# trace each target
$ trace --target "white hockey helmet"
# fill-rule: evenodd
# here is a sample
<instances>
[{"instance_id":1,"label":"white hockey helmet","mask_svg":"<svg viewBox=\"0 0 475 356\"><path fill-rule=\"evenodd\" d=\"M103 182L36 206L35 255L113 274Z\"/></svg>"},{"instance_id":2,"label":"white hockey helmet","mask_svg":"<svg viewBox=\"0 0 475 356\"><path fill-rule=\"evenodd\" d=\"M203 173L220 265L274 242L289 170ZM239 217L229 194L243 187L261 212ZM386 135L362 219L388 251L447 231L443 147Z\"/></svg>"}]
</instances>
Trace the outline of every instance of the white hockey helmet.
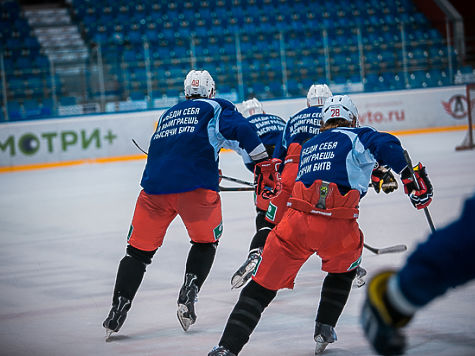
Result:
<instances>
[{"instance_id":1,"label":"white hockey helmet","mask_svg":"<svg viewBox=\"0 0 475 356\"><path fill-rule=\"evenodd\" d=\"M324 123L330 119L338 118L342 118L350 122L353 122L353 119L356 119L356 124L358 127L358 112L356 107L348 95L336 95L328 98L325 102L322 109L322 119Z\"/></svg>"},{"instance_id":2,"label":"white hockey helmet","mask_svg":"<svg viewBox=\"0 0 475 356\"><path fill-rule=\"evenodd\" d=\"M247 117L258 114L263 114L264 112L263 105L255 98L242 102L241 112L243 116L247 118Z\"/></svg>"},{"instance_id":3,"label":"white hockey helmet","mask_svg":"<svg viewBox=\"0 0 475 356\"><path fill-rule=\"evenodd\" d=\"M332 92L326 84L312 84L307 94L307 104L309 107L312 106L322 106L327 98L331 96L332 96Z\"/></svg>"},{"instance_id":4,"label":"white hockey helmet","mask_svg":"<svg viewBox=\"0 0 475 356\"><path fill-rule=\"evenodd\" d=\"M204 70L203 71L191 70L187 75L184 81L184 91L185 97L188 97L196 95L205 98L213 98L215 95L215 83L208 71Z\"/></svg>"}]
</instances>

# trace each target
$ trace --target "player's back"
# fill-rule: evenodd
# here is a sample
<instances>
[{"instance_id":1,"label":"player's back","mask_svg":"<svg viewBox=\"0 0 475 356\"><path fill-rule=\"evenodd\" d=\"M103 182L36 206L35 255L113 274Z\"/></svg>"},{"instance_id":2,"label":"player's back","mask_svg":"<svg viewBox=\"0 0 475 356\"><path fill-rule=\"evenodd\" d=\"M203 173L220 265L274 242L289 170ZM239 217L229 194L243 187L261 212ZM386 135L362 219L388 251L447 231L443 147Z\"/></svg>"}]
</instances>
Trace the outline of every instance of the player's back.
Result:
<instances>
[{"instance_id":1,"label":"player's back","mask_svg":"<svg viewBox=\"0 0 475 356\"><path fill-rule=\"evenodd\" d=\"M297 180L301 181L307 186L311 185L314 181L319 179L324 181L335 182L343 195L350 189L356 189L363 195L367 192L372 170L376 161L401 170L405 165L400 159L402 148L398 139L394 136L387 133L377 131L369 127L352 128L348 127L339 127L324 131L303 144Z\"/></svg>"},{"instance_id":2,"label":"player's back","mask_svg":"<svg viewBox=\"0 0 475 356\"><path fill-rule=\"evenodd\" d=\"M246 119L256 127L258 136L260 137L264 145L275 145L276 141L280 136L281 132L284 130L286 123L283 119L275 115L268 114L262 113L264 114L260 114L252 115Z\"/></svg>"},{"instance_id":3,"label":"player's back","mask_svg":"<svg viewBox=\"0 0 475 356\"><path fill-rule=\"evenodd\" d=\"M207 128L212 120L217 120L215 108L221 108L218 102L212 99L204 100L187 100L179 103L165 112L160 119L156 130L151 139L146 167L143 175L141 184L147 193L152 194L172 193L188 191L201 187L211 189L216 189L217 181L217 162L215 156L215 151L210 141Z\"/></svg>"},{"instance_id":4,"label":"player's back","mask_svg":"<svg viewBox=\"0 0 475 356\"><path fill-rule=\"evenodd\" d=\"M282 139L281 144L276 146L276 150L274 153L274 157L284 159L288 148L292 143L297 143L302 144L309 139L320 133L321 119L322 115L320 106L312 106L304 109L295 114L287 121L285 129L282 135Z\"/></svg>"}]
</instances>

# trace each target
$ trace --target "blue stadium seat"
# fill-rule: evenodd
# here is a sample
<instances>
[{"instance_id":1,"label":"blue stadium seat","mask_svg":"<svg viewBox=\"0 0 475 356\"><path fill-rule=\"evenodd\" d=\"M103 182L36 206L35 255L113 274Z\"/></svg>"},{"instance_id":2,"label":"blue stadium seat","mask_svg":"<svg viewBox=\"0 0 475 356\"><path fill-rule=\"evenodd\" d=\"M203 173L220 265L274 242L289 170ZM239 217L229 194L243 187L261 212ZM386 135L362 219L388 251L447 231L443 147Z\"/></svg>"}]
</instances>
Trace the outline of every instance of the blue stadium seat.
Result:
<instances>
[{"instance_id":1,"label":"blue stadium seat","mask_svg":"<svg viewBox=\"0 0 475 356\"><path fill-rule=\"evenodd\" d=\"M8 116L10 121L14 121L23 119L24 115L23 114L23 109L20 103L16 101L8 101L7 106Z\"/></svg>"},{"instance_id":2,"label":"blue stadium seat","mask_svg":"<svg viewBox=\"0 0 475 356\"><path fill-rule=\"evenodd\" d=\"M269 97L282 96L279 32L283 33L287 60L288 90L291 95L301 95L308 83L325 76L325 59L323 37L323 29L328 35L331 77L339 83L359 75L360 67L356 27L361 27L367 77L365 83L369 91L401 88L402 55L400 23L404 23L409 68L414 76L411 86L438 86L449 80L440 73L448 71L448 52L456 69L462 68L453 49L448 51L443 37L416 8L411 0L342 0L331 3L297 0L291 3L280 0L247 0L236 3L231 0L216 0L201 2L155 1L133 2L122 0L111 2L103 0L70 0L73 19L84 32L86 41L102 42L106 82L116 84L131 91L142 92L146 81L143 42L147 38L150 48L153 89L159 91L164 87L177 91L179 77L184 75L190 66L191 36L195 39L195 65L200 68L208 68L214 71L218 85L235 86L237 68L236 64L235 31L239 32L243 62L245 86L250 90L264 90ZM51 89L49 84L49 63L22 12L18 1L2 1L0 5L0 43L7 49L4 53L5 70L8 77L8 95L19 102L32 97L49 96ZM426 73L424 77L414 71L418 69ZM40 74L46 76L41 80L35 77ZM25 75L32 80L24 82ZM431 69L438 70L438 74L432 73ZM117 94L116 88L109 92Z\"/></svg>"},{"instance_id":3,"label":"blue stadium seat","mask_svg":"<svg viewBox=\"0 0 475 356\"><path fill-rule=\"evenodd\" d=\"M61 97L60 96L59 101L60 105L64 106L75 105L77 104L77 100L76 97L72 97L65 96Z\"/></svg>"},{"instance_id":4,"label":"blue stadium seat","mask_svg":"<svg viewBox=\"0 0 475 356\"><path fill-rule=\"evenodd\" d=\"M145 94L143 91L134 91L130 93L130 99L134 101L140 100L144 100L146 95Z\"/></svg>"},{"instance_id":5,"label":"blue stadium seat","mask_svg":"<svg viewBox=\"0 0 475 356\"><path fill-rule=\"evenodd\" d=\"M41 117L42 115L40 103L37 100L33 99L27 99L29 100L25 100L23 104L24 108L25 117L29 119L33 119Z\"/></svg>"},{"instance_id":6,"label":"blue stadium seat","mask_svg":"<svg viewBox=\"0 0 475 356\"><path fill-rule=\"evenodd\" d=\"M55 106L54 102L52 98L46 98L41 101L41 116L45 117L47 116L51 116L55 115Z\"/></svg>"},{"instance_id":7,"label":"blue stadium seat","mask_svg":"<svg viewBox=\"0 0 475 356\"><path fill-rule=\"evenodd\" d=\"M289 79L287 83L287 90L290 96L296 96L300 94L301 90L301 88L299 84L296 80L290 79Z\"/></svg>"}]
</instances>

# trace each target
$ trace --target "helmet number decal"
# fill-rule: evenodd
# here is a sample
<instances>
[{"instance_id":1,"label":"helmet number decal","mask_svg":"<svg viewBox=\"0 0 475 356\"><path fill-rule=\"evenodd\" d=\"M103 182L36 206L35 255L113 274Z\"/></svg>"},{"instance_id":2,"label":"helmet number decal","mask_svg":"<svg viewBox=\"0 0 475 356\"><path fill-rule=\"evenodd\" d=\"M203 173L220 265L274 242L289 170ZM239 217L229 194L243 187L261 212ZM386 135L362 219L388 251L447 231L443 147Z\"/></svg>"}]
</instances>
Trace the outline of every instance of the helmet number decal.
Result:
<instances>
[{"instance_id":1,"label":"helmet number decal","mask_svg":"<svg viewBox=\"0 0 475 356\"><path fill-rule=\"evenodd\" d=\"M331 111L331 117L339 117L340 115L340 109L338 108L332 108Z\"/></svg>"}]
</instances>

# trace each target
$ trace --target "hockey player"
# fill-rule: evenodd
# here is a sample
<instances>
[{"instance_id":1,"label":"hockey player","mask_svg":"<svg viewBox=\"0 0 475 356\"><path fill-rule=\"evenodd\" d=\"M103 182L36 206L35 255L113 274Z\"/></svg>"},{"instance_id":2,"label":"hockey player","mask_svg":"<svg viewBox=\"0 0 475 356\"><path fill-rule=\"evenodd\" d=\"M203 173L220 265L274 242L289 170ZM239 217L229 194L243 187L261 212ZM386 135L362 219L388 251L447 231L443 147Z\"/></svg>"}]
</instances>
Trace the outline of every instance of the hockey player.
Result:
<instances>
[{"instance_id":1,"label":"hockey player","mask_svg":"<svg viewBox=\"0 0 475 356\"><path fill-rule=\"evenodd\" d=\"M264 110L263 105L255 98L242 102L241 114L252 124L256 126L258 134L267 150L268 155L272 157L276 144L281 139L286 123L281 117L275 115L267 114ZM254 167L250 170L253 171Z\"/></svg>"},{"instance_id":2,"label":"hockey player","mask_svg":"<svg viewBox=\"0 0 475 356\"><path fill-rule=\"evenodd\" d=\"M256 206L257 212L256 223L257 231L251 241L248 257L244 263L234 274L231 279L232 288L240 288L250 279L259 263L264 245L267 237L272 228L280 221L287 208L287 202L290 196L297 174L301 145L319 132L321 116L321 109L326 99L332 95L331 91L326 84L312 84L307 94L307 107L290 118L285 127L282 138L273 154L273 164L266 163L257 167L260 172L256 175L260 180L256 186ZM371 178L372 185L378 194L381 190L387 193L397 189L397 183L389 168L379 166L373 170ZM360 287L366 283L363 278L366 274L366 270L358 265L355 286ZM261 110L253 101L244 102L244 108L248 107L253 110ZM351 107L352 113L356 118L357 114L356 107ZM279 173L274 169L277 164Z\"/></svg>"},{"instance_id":3,"label":"hockey player","mask_svg":"<svg viewBox=\"0 0 475 356\"><path fill-rule=\"evenodd\" d=\"M374 276L368 284L367 294L362 308L361 321L366 337L378 354L385 355L394 355L404 353L406 346L406 338L402 330L417 312L438 297L446 293L450 288L454 288L475 279L475 269L472 259L475 254L475 194L471 198L467 199L460 217L447 226L431 234L426 241L419 245L399 271L391 270L383 271Z\"/></svg>"},{"instance_id":4,"label":"hockey player","mask_svg":"<svg viewBox=\"0 0 475 356\"><path fill-rule=\"evenodd\" d=\"M280 117L275 115L267 114L264 110L262 103L255 98L250 99L242 102L240 112L251 124L255 126L258 134L268 154L271 158L277 141L280 141L286 122ZM254 170L254 161L249 156L246 151L239 147L237 142L233 141L234 146L232 147L225 144L225 148L231 148L241 155L246 166L252 173Z\"/></svg>"},{"instance_id":5,"label":"hockey player","mask_svg":"<svg viewBox=\"0 0 475 356\"><path fill-rule=\"evenodd\" d=\"M126 254L120 262L117 274L110 313L103 323L108 335L119 330L124 322L135 295L142 281L146 268L157 250L162 244L166 230L174 218L179 214L186 227L192 244L187 258L184 281L179 293L177 315L182 328L186 331L196 321L195 300L213 264L218 241L222 233L222 216L219 192L218 158L219 152L226 140L237 140L254 161L265 160L268 156L264 146L258 136L254 126L250 125L229 101L215 98L215 83L208 72L191 70L184 81L184 92L187 100L177 104L163 113L159 120L157 128L151 139L146 163L141 182L142 189L137 200L135 210L127 240Z\"/></svg>"},{"instance_id":6,"label":"hockey player","mask_svg":"<svg viewBox=\"0 0 475 356\"><path fill-rule=\"evenodd\" d=\"M357 223L359 200L366 194L372 170L376 162L388 166L400 174L413 205L418 208L426 207L432 201L432 187L421 163L415 173L419 184L417 189L412 179L412 167L407 167L401 143L395 136L377 131L368 127L358 128L357 119L349 108L354 106L349 97L337 95L327 99L323 108L323 126L320 133L305 143L302 148L297 177L289 202L289 208L280 222L270 233L264 248L261 261L255 275L243 289L235 306L230 315L219 343L208 355L213 356L237 355L248 341L264 310L274 298L279 289L293 287L295 277L303 264L312 254L317 253L322 260L322 269L328 273L323 283L315 327L316 354L322 353L328 345L336 340L335 327L345 305L360 261L363 247L363 235Z\"/></svg>"},{"instance_id":7,"label":"hockey player","mask_svg":"<svg viewBox=\"0 0 475 356\"><path fill-rule=\"evenodd\" d=\"M265 147L269 157L272 157L276 144L280 143L286 123L283 119L275 115L265 113L263 106L255 97L251 99L243 102L240 111L247 120L256 127L257 132ZM258 231L266 225L265 218L266 211L261 207L256 206L256 219L255 223L256 227L256 231ZM249 159L245 151L239 148L234 149L241 153L247 168L253 173L257 166ZM262 164L267 165L268 162L259 163L257 169L261 169Z\"/></svg>"},{"instance_id":8,"label":"hockey player","mask_svg":"<svg viewBox=\"0 0 475 356\"><path fill-rule=\"evenodd\" d=\"M247 259L244 263L234 274L231 279L232 288L240 288L250 279L261 258L262 251L269 232L280 220L286 209L286 204L295 182L301 146L304 142L320 132L321 108L326 99L332 95L329 87L325 84L312 84L307 94L307 107L291 117L287 122L283 133L273 153L273 163L267 162L256 167L256 208L258 212L256 220L257 232L252 238Z\"/></svg>"}]
</instances>

